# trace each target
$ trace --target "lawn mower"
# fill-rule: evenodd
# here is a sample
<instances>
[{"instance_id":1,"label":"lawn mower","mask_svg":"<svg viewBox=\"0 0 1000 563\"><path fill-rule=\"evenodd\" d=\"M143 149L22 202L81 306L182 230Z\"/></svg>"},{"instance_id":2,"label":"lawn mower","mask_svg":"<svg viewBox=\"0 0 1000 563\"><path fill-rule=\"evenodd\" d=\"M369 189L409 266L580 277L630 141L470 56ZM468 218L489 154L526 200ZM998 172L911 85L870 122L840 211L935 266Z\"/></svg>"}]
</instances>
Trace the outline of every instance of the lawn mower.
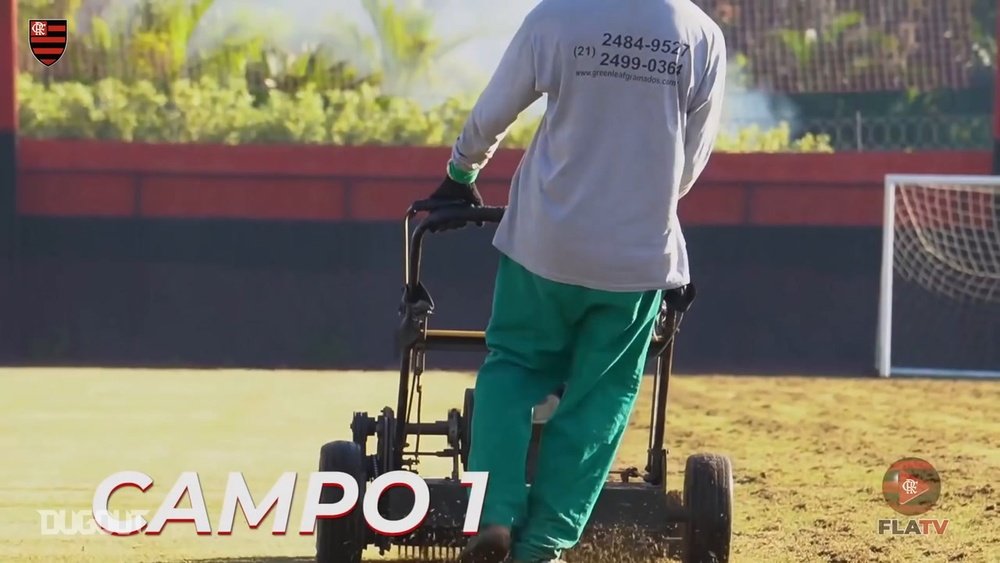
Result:
<instances>
[{"instance_id":1,"label":"lawn mower","mask_svg":"<svg viewBox=\"0 0 1000 563\"><path fill-rule=\"evenodd\" d=\"M321 448L319 470L351 473L363 487L381 474L398 470L416 471L421 457L450 458L452 474L438 478L423 477L432 495L429 515L423 524L407 536L389 537L374 533L366 524L360 508L338 519L322 519L317 522L316 563L358 563L369 545L384 553L396 546L404 557L421 561L446 560L455 557L467 539L462 532L468 490L460 481L461 471L467 467L471 445L471 421L475 405L473 389L465 389L461 408L450 409L444 419L426 423L421 416L421 380L428 350L486 350L485 332L430 328L429 319L436 305L420 277L423 243L427 234L501 221L505 207L440 206L424 201L412 204L404 218L404 284L396 342L401 357L396 407L385 407L375 416L356 411L351 422L352 440L328 442ZM693 284L665 293L651 343L650 357L656 361L646 467L641 473L635 466L611 471L579 548L567 556L571 562L575 556L603 563L625 561L624 552L640 554L631 561L679 555L685 563L728 562L732 519L732 468L728 457L702 453L687 458L683 491L667 491L667 451L664 446L668 392L675 336L680 321L695 297ZM379 513L392 520L408 515L413 505L413 493L403 486L388 489L379 501ZM554 390L546 406L536 406L525 486L532 482L534 458L548 411L557 407L559 390ZM437 451L422 451L421 436L444 437L447 447ZM320 503L336 503L344 492L332 486L323 490ZM423 216L415 228L410 228L418 214Z\"/></svg>"}]
</instances>

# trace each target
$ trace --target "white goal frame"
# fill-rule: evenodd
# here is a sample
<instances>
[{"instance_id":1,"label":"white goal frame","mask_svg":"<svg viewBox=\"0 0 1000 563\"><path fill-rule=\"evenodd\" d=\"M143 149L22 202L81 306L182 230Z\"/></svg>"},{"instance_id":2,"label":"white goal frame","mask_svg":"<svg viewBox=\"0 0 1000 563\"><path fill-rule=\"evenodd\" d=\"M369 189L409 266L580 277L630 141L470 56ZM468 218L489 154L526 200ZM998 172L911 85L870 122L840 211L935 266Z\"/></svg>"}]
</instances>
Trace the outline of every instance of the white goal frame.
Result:
<instances>
[{"instance_id":1,"label":"white goal frame","mask_svg":"<svg viewBox=\"0 0 1000 563\"><path fill-rule=\"evenodd\" d=\"M889 174L885 176L884 188L883 231L877 340L876 345L876 369L880 377L903 376L927 377L976 378L1000 378L1000 371L927 368L919 368L893 365L891 355L892 334L893 292L896 198L896 186L903 184L925 184L931 186L937 185L941 189L953 189L946 185L971 187L980 186L1000 186L1000 176L972 175Z\"/></svg>"}]
</instances>

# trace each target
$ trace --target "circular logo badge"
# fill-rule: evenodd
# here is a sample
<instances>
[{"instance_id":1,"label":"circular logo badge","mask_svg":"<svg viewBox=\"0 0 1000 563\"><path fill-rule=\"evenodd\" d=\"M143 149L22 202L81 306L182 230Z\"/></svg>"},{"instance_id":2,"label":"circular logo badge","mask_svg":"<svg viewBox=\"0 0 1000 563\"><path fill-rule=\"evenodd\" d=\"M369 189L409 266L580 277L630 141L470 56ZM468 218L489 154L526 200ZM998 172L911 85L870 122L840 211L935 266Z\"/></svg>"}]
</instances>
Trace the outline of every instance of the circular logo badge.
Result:
<instances>
[{"instance_id":1,"label":"circular logo badge","mask_svg":"<svg viewBox=\"0 0 1000 563\"><path fill-rule=\"evenodd\" d=\"M884 499L890 507L898 513L911 516L923 514L931 509L939 499L941 488L940 476L934 467L927 461L917 458L904 458L892 464L884 475L882 487Z\"/></svg>"}]
</instances>

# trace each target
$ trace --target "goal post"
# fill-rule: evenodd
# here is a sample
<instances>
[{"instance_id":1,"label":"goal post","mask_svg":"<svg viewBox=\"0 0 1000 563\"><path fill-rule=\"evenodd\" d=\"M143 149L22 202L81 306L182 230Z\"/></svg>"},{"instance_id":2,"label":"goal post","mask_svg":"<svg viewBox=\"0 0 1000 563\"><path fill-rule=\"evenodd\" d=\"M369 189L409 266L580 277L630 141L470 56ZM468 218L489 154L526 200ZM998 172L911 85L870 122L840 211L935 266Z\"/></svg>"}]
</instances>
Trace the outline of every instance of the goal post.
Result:
<instances>
[{"instance_id":1,"label":"goal post","mask_svg":"<svg viewBox=\"0 0 1000 563\"><path fill-rule=\"evenodd\" d=\"M1000 176L914 175L893 174L885 177L876 367L881 377L904 376L1000 378Z\"/></svg>"}]
</instances>

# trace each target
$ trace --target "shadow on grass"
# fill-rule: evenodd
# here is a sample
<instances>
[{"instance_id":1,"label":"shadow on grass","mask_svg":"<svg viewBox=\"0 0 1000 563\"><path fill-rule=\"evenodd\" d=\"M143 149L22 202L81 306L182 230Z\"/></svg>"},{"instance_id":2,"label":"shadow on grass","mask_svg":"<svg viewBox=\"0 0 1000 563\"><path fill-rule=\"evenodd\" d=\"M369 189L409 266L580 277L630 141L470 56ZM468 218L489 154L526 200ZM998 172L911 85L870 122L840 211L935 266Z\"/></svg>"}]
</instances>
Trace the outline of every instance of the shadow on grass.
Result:
<instances>
[{"instance_id":1,"label":"shadow on grass","mask_svg":"<svg viewBox=\"0 0 1000 563\"><path fill-rule=\"evenodd\" d=\"M196 559L185 560L185 563L315 563L315 558L307 557L244 557L222 558Z\"/></svg>"},{"instance_id":2,"label":"shadow on grass","mask_svg":"<svg viewBox=\"0 0 1000 563\"><path fill-rule=\"evenodd\" d=\"M195 559L187 560L183 563L315 563L315 558L311 557L289 557L285 556L273 557L275 556L266 557L244 557L222 558ZM432 559L414 559L391 559L392 563L445 563L446 560ZM370 560L373 562L382 560Z\"/></svg>"}]
</instances>

